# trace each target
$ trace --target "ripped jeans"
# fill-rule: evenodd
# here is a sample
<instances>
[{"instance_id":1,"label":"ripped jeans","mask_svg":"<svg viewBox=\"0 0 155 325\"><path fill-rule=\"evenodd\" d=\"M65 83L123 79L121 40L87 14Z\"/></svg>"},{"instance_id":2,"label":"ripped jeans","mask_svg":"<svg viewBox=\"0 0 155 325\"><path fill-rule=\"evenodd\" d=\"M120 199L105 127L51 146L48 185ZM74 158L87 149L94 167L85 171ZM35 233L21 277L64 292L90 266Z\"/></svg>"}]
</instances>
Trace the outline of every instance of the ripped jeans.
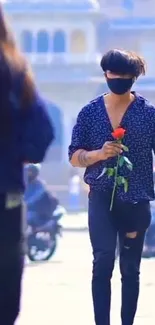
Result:
<instances>
[{"instance_id":1,"label":"ripped jeans","mask_svg":"<svg viewBox=\"0 0 155 325\"><path fill-rule=\"evenodd\" d=\"M94 308L95 320L96 325L110 325L110 314L111 292L111 280L114 267L117 236L119 237L120 257L120 268L122 283L122 302L121 311L122 325L131 325L133 324L136 311L139 293L139 279L141 256L144 242L145 232L150 223L151 217L149 202L143 202L133 206L132 204L126 204L119 202L115 202L113 213L110 213L109 209L110 203L110 198L105 197L104 192L92 190L89 195L89 228L90 238L93 250L94 259L93 264L93 268L92 291ZM132 243L126 246L126 233L136 231L136 238L131 239Z\"/></svg>"}]
</instances>

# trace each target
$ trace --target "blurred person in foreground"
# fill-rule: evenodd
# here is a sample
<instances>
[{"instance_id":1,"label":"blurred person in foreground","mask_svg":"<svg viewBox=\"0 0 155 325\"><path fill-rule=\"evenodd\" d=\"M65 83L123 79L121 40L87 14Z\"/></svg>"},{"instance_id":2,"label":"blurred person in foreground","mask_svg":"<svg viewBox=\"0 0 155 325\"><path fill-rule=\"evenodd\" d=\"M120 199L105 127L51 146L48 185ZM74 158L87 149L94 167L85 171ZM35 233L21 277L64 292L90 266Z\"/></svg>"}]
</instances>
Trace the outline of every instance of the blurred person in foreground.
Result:
<instances>
[{"instance_id":1,"label":"blurred person in foreground","mask_svg":"<svg viewBox=\"0 0 155 325\"><path fill-rule=\"evenodd\" d=\"M30 70L24 57L17 47L11 31L8 27L1 6L0 8L0 253L0 324L5 325L12 325L14 324L19 312L21 289L21 282L23 270L25 245L24 234L23 206L22 199L24 190L23 171L23 162L29 162L39 163L44 159L45 153L53 138L53 129L45 110L44 104L37 93Z\"/></svg>"},{"instance_id":2,"label":"blurred person in foreground","mask_svg":"<svg viewBox=\"0 0 155 325\"><path fill-rule=\"evenodd\" d=\"M25 168L26 183L25 192L24 196L27 210L27 223L31 226L34 233L41 232L51 231L54 224L53 217L52 219L53 213L56 209L59 203L58 199L57 199L52 195L44 182L40 179L39 175L41 166L39 165L41 164L28 164Z\"/></svg>"},{"instance_id":3,"label":"blurred person in foreground","mask_svg":"<svg viewBox=\"0 0 155 325\"><path fill-rule=\"evenodd\" d=\"M69 148L69 158L72 166L79 167L86 167L84 178L85 182L90 185L89 200L89 229L94 258L93 265L93 269L92 290L96 325L110 325L111 281L114 266L117 235L119 236L120 256L120 268L122 280L122 304L121 311L122 325L132 325L134 321L137 305L139 293L139 281L140 265L145 233L150 223L151 216L150 209L150 201L154 199L153 176L153 165L152 148L155 152L155 108L144 98L135 92L131 91L132 86L139 76L145 74L145 63L143 59L136 54L131 52L118 50L110 51L103 56L101 62L101 67L104 73L105 79L109 88L109 92L100 96L92 101L81 110L77 118L77 122L73 129L71 144ZM119 127L125 128L126 132L122 143L129 148L129 152L124 153L133 164L133 169L131 172L124 164L120 171L124 177L128 179L128 191L126 192L122 186L117 187L114 199L114 203L112 211L110 211L110 204L114 183L114 178L104 174L99 178L104 167L113 168L116 164L118 155L123 154L124 146L114 140L112 133Z\"/></svg>"}]
</instances>

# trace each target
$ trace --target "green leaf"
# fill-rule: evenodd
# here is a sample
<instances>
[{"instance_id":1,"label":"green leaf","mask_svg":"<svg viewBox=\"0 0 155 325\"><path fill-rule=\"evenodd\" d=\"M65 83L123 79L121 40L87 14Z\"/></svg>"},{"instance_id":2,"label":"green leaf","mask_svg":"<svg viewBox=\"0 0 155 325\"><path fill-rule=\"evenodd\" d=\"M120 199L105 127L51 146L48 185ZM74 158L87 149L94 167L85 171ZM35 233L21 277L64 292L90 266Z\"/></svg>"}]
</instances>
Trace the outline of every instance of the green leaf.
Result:
<instances>
[{"instance_id":1,"label":"green leaf","mask_svg":"<svg viewBox=\"0 0 155 325\"><path fill-rule=\"evenodd\" d=\"M124 184L124 177L122 176L118 176L117 179L117 184L120 185Z\"/></svg>"},{"instance_id":2,"label":"green leaf","mask_svg":"<svg viewBox=\"0 0 155 325\"><path fill-rule=\"evenodd\" d=\"M124 161L125 161L128 169L132 171L133 169L133 165L127 157L124 157Z\"/></svg>"},{"instance_id":3,"label":"green leaf","mask_svg":"<svg viewBox=\"0 0 155 325\"><path fill-rule=\"evenodd\" d=\"M114 175L114 168L108 168L107 171L108 177L110 177Z\"/></svg>"},{"instance_id":4,"label":"green leaf","mask_svg":"<svg viewBox=\"0 0 155 325\"><path fill-rule=\"evenodd\" d=\"M127 167L131 172L133 169L133 165L132 164L128 164Z\"/></svg>"},{"instance_id":5,"label":"green leaf","mask_svg":"<svg viewBox=\"0 0 155 325\"><path fill-rule=\"evenodd\" d=\"M128 190L128 181L122 176L118 176L117 179L117 184L120 185L124 185L124 191L127 192Z\"/></svg>"},{"instance_id":6,"label":"green leaf","mask_svg":"<svg viewBox=\"0 0 155 325\"><path fill-rule=\"evenodd\" d=\"M124 188L125 194L128 190L128 183L127 179L124 178Z\"/></svg>"},{"instance_id":7,"label":"green leaf","mask_svg":"<svg viewBox=\"0 0 155 325\"><path fill-rule=\"evenodd\" d=\"M124 158L124 156L121 156L119 160L119 166L122 167L125 161Z\"/></svg>"},{"instance_id":8,"label":"green leaf","mask_svg":"<svg viewBox=\"0 0 155 325\"><path fill-rule=\"evenodd\" d=\"M104 169L103 167L103 170L99 176L96 178L98 179L102 177L107 171L107 170L106 166Z\"/></svg>"},{"instance_id":9,"label":"green leaf","mask_svg":"<svg viewBox=\"0 0 155 325\"><path fill-rule=\"evenodd\" d=\"M125 152L129 152L129 150L127 146L123 145L123 149Z\"/></svg>"}]
</instances>

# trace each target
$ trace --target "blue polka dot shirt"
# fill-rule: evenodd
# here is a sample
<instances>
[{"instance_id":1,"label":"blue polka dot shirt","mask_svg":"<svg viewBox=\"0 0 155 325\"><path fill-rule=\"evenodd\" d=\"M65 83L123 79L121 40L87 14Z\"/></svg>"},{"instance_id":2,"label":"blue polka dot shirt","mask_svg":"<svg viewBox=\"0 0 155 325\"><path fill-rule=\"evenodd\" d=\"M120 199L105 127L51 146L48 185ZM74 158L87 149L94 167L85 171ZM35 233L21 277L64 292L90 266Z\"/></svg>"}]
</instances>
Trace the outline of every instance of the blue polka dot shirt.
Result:
<instances>
[{"instance_id":1,"label":"blue polka dot shirt","mask_svg":"<svg viewBox=\"0 0 155 325\"><path fill-rule=\"evenodd\" d=\"M153 150L155 153L155 108L146 99L135 93L135 99L126 112L121 122L121 126L127 131L122 143L128 147L129 151L124 153L133 164L133 169L131 172L124 164L119 171L119 174L127 178L129 186L127 191L125 194L123 186L118 186L117 189L116 195L121 201L138 202L142 200L154 200L153 173ZM69 160L77 149L84 149L88 151L100 149L106 141L113 141L112 132L113 130L104 103L103 95L90 102L90 103L82 109L78 115L76 124L73 129L71 143L69 147ZM97 179L104 167L115 167L117 157L96 163L88 167L85 172L84 177L85 182L90 185L91 190L92 189L103 191L108 193L113 190L114 181L113 177L108 178L108 177L105 173L101 178Z\"/></svg>"}]
</instances>

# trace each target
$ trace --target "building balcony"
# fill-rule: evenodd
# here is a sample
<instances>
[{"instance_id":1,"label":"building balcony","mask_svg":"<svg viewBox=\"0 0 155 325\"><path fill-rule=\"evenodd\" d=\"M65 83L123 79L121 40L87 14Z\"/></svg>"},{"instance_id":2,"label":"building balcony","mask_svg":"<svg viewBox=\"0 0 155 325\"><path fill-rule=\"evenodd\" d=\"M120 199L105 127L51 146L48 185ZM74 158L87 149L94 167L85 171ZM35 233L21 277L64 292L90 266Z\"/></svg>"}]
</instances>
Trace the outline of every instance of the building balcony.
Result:
<instances>
[{"instance_id":1,"label":"building balcony","mask_svg":"<svg viewBox=\"0 0 155 325\"><path fill-rule=\"evenodd\" d=\"M74 54L70 53L32 53L26 54L27 57L29 61L32 65L57 65L70 65L75 64L80 65L84 63L85 64L90 64L94 63L98 64L100 60L100 54L98 53L91 53L87 52L89 53Z\"/></svg>"},{"instance_id":2,"label":"building balcony","mask_svg":"<svg viewBox=\"0 0 155 325\"><path fill-rule=\"evenodd\" d=\"M96 56L93 63L93 58L87 57L85 63L83 58L85 57L81 58L81 63L75 59L71 61L71 56L66 54L63 56L56 56L51 54L41 55L36 54L32 54L27 56L32 66L33 72L38 83L42 84L46 84L52 83L56 84L63 83L67 84L68 83L80 83L89 82L93 76L101 76L101 70L98 62Z\"/></svg>"}]
</instances>

